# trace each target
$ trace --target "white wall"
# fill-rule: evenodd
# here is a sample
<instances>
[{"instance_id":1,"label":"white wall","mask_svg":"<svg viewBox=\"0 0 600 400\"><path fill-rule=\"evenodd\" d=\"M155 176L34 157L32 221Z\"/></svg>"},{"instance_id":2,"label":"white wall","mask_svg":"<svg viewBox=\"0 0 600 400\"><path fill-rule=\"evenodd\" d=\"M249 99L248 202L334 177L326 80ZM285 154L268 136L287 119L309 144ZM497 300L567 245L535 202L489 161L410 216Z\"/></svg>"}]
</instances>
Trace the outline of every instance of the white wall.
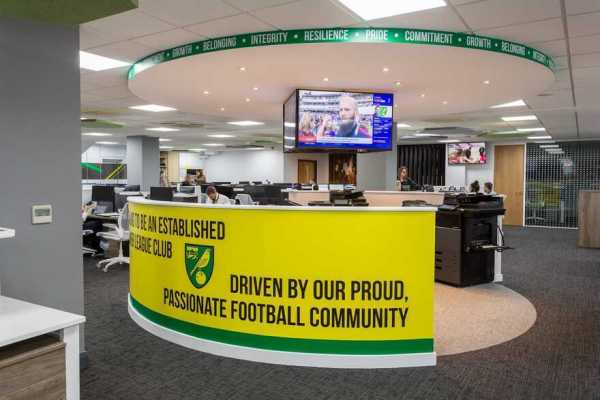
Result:
<instances>
[{"instance_id":1,"label":"white wall","mask_svg":"<svg viewBox=\"0 0 600 400\"><path fill-rule=\"evenodd\" d=\"M328 153L284 153L283 156L284 163L283 174L283 182L296 183L298 180L298 160L317 160L317 183L329 183L329 157Z\"/></svg>"},{"instance_id":2,"label":"white wall","mask_svg":"<svg viewBox=\"0 0 600 400\"><path fill-rule=\"evenodd\" d=\"M188 169L204 169L206 156L200 154L195 152L179 152L179 169L180 179L182 182L185 178L187 168Z\"/></svg>"},{"instance_id":3,"label":"white wall","mask_svg":"<svg viewBox=\"0 0 600 400\"><path fill-rule=\"evenodd\" d=\"M239 151L229 151L216 154L205 159L203 165L204 171L208 181L223 181L227 182L250 181L263 181L268 180L272 182L283 182L283 153L279 150L241 150Z\"/></svg>"},{"instance_id":4,"label":"white wall","mask_svg":"<svg viewBox=\"0 0 600 400\"><path fill-rule=\"evenodd\" d=\"M91 163L102 163L102 159L120 159L124 161L126 160L126 146L116 145L97 145L97 144L89 147L81 156L81 161Z\"/></svg>"}]
</instances>

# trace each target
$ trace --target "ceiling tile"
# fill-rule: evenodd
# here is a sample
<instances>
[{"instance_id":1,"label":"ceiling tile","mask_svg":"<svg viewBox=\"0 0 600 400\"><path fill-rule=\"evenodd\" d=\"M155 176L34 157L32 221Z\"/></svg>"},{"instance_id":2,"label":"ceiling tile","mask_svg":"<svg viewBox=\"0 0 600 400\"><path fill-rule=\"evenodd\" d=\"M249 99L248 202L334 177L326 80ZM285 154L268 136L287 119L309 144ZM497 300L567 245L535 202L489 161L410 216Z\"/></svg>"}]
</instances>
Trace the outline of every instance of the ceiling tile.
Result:
<instances>
[{"instance_id":1,"label":"ceiling tile","mask_svg":"<svg viewBox=\"0 0 600 400\"><path fill-rule=\"evenodd\" d=\"M483 35L498 37L503 39L510 40L526 44L528 43L562 39L564 38L564 32L561 18L550 19L523 24L514 25L498 28L481 30L477 32Z\"/></svg>"},{"instance_id":2,"label":"ceiling tile","mask_svg":"<svg viewBox=\"0 0 600 400\"><path fill-rule=\"evenodd\" d=\"M109 38L113 41L117 41L130 39L134 37L147 35L163 31L169 30L175 27L165 22L143 13L138 10L133 10L127 12L100 19L81 25L82 28L88 29L98 35Z\"/></svg>"},{"instance_id":3,"label":"ceiling tile","mask_svg":"<svg viewBox=\"0 0 600 400\"><path fill-rule=\"evenodd\" d=\"M143 45L154 50L161 50L201 40L206 37L179 28L173 30L162 32L133 39L132 41Z\"/></svg>"},{"instance_id":4,"label":"ceiling tile","mask_svg":"<svg viewBox=\"0 0 600 400\"><path fill-rule=\"evenodd\" d=\"M600 66L596 67L579 68L573 69L573 75L574 85L577 86L586 85L586 84L600 81Z\"/></svg>"},{"instance_id":5,"label":"ceiling tile","mask_svg":"<svg viewBox=\"0 0 600 400\"><path fill-rule=\"evenodd\" d=\"M569 39L571 50L572 55L589 53L600 52L600 35L591 35L593 36L578 37Z\"/></svg>"},{"instance_id":6,"label":"ceiling tile","mask_svg":"<svg viewBox=\"0 0 600 400\"><path fill-rule=\"evenodd\" d=\"M459 5L481 1L482 0L449 0L450 3L454 5Z\"/></svg>"},{"instance_id":7,"label":"ceiling tile","mask_svg":"<svg viewBox=\"0 0 600 400\"><path fill-rule=\"evenodd\" d=\"M222 37L236 34L274 30L274 27L264 23L258 19L248 14L242 14L234 16L220 19L193 25L187 26L185 29L200 35L208 37Z\"/></svg>"},{"instance_id":8,"label":"ceiling tile","mask_svg":"<svg viewBox=\"0 0 600 400\"><path fill-rule=\"evenodd\" d=\"M418 12L391 17L368 21L368 25L376 27L388 27L392 28L397 27L407 28L430 29L456 31L466 31L467 27L450 7L440 7L434 9Z\"/></svg>"},{"instance_id":9,"label":"ceiling tile","mask_svg":"<svg viewBox=\"0 0 600 400\"><path fill-rule=\"evenodd\" d=\"M578 112L578 116L580 132L580 137L585 138L600 138L600 131L598 128L600 125L600 110L594 110L592 111L588 111Z\"/></svg>"},{"instance_id":10,"label":"ceiling tile","mask_svg":"<svg viewBox=\"0 0 600 400\"><path fill-rule=\"evenodd\" d=\"M535 48L553 57L566 56L567 52L566 41L564 40L557 40L553 41L548 41L532 43L530 45Z\"/></svg>"},{"instance_id":11,"label":"ceiling tile","mask_svg":"<svg viewBox=\"0 0 600 400\"><path fill-rule=\"evenodd\" d=\"M86 93L98 97L98 100L107 100L127 98L133 95L129 90L126 84L120 84L120 85L93 90Z\"/></svg>"},{"instance_id":12,"label":"ceiling tile","mask_svg":"<svg viewBox=\"0 0 600 400\"><path fill-rule=\"evenodd\" d=\"M459 12L473 30L478 30L505 26L552 18L557 18L561 16L560 4L559 0L489 0L465 4L456 7Z\"/></svg>"},{"instance_id":13,"label":"ceiling tile","mask_svg":"<svg viewBox=\"0 0 600 400\"><path fill-rule=\"evenodd\" d=\"M85 73L80 74L82 75L81 79L86 82L86 85L92 86L96 88L100 88L114 86L121 84L127 85L127 68L119 68L102 71Z\"/></svg>"},{"instance_id":14,"label":"ceiling tile","mask_svg":"<svg viewBox=\"0 0 600 400\"><path fill-rule=\"evenodd\" d=\"M570 38L581 36L587 36L591 35L600 34L600 12L596 12L594 13L577 15L575 16L568 16L567 19L568 29Z\"/></svg>"},{"instance_id":15,"label":"ceiling tile","mask_svg":"<svg viewBox=\"0 0 600 400\"><path fill-rule=\"evenodd\" d=\"M571 90L565 90L563 91L552 92L550 96L546 95L542 96L536 96L530 97L525 99L526 103L535 110L544 109L548 109L570 107L574 107Z\"/></svg>"},{"instance_id":16,"label":"ceiling tile","mask_svg":"<svg viewBox=\"0 0 600 400\"><path fill-rule=\"evenodd\" d=\"M572 56L572 64L573 68L582 68L600 66L600 52L595 53L576 55Z\"/></svg>"},{"instance_id":17,"label":"ceiling tile","mask_svg":"<svg viewBox=\"0 0 600 400\"><path fill-rule=\"evenodd\" d=\"M298 0L223 0L232 6L241 10L248 11L252 11L260 9L284 4L292 2Z\"/></svg>"},{"instance_id":18,"label":"ceiling tile","mask_svg":"<svg viewBox=\"0 0 600 400\"><path fill-rule=\"evenodd\" d=\"M565 56L561 56L563 57L554 57L553 59L558 69L564 69L568 68L568 58Z\"/></svg>"},{"instance_id":19,"label":"ceiling tile","mask_svg":"<svg viewBox=\"0 0 600 400\"><path fill-rule=\"evenodd\" d=\"M588 108L600 109L600 91L598 87L588 86L583 86L577 87L576 85L575 90L575 94L578 108ZM600 129L597 130L600 132Z\"/></svg>"},{"instance_id":20,"label":"ceiling tile","mask_svg":"<svg viewBox=\"0 0 600 400\"><path fill-rule=\"evenodd\" d=\"M259 18L281 29L294 29L320 27L326 27L345 26L362 22L359 19L349 14L347 11L343 10L341 5L335 5L327 1L319 0L304 0L296 2L274 7L264 9L253 12Z\"/></svg>"},{"instance_id":21,"label":"ceiling tile","mask_svg":"<svg viewBox=\"0 0 600 400\"><path fill-rule=\"evenodd\" d=\"M219 0L170 0L167 2L164 0L140 0L140 9L144 12L178 27L228 16L240 13L239 10Z\"/></svg>"},{"instance_id":22,"label":"ceiling tile","mask_svg":"<svg viewBox=\"0 0 600 400\"><path fill-rule=\"evenodd\" d=\"M600 11L600 1L596 0L566 0L565 2L567 14L570 15L586 13Z\"/></svg>"},{"instance_id":23,"label":"ceiling tile","mask_svg":"<svg viewBox=\"0 0 600 400\"><path fill-rule=\"evenodd\" d=\"M103 46L87 49L88 52L99 55L116 59L127 62L132 63L148 55L154 51L153 49L131 41L123 41Z\"/></svg>"}]
</instances>

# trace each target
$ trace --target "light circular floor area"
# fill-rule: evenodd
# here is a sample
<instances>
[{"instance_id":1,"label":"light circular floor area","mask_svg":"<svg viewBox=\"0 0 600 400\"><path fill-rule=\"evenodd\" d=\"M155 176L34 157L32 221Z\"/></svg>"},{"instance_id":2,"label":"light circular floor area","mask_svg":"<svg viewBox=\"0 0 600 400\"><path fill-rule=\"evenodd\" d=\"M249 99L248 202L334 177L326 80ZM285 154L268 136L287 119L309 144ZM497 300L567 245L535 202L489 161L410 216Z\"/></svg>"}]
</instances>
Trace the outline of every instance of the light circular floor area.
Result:
<instances>
[{"instance_id":1,"label":"light circular floor area","mask_svg":"<svg viewBox=\"0 0 600 400\"><path fill-rule=\"evenodd\" d=\"M532 327L536 320L537 314L534 306L524 297L518 293L500 284L493 283L463 288L458 288L442 284L435 283L435 349L438 356L457 354L482 349L503 343L522 335Z\"/></svg>"}]
</instances>

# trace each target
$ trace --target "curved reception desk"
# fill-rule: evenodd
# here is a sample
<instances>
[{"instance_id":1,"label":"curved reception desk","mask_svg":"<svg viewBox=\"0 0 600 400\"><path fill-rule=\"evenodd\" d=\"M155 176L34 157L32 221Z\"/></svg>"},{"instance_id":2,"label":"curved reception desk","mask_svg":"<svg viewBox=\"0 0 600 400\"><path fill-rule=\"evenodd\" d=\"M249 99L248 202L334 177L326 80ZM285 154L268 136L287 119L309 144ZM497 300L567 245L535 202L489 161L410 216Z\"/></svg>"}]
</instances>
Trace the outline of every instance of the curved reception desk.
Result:
<instances>
[{"instance_id":1,"label":"curved reception desk","mask_svg":"<svg viewBox=\"0 0 600 400\"><path fill-rule=\"evenodd\" d=\"M440 192L404 191L364 191L364 195L369 206L380 207L401 207L403 201L413 201L420 200L432 205L439 205L443 204L444 197L444 193ZM318 191L304 190L289 190L289 200L302 205L307 205L311 202L316 201L329 201L331 193L327 190Z\"/></svg>"},{"instance_id":2,"label":"curved reception desk","mask_svg":"<svg viewBox=\"0 0 600 400\"><path fill-rule=\"evenodd\" d=\"M154 201L132 197L129 201L130 248L130 278L129 313L133 320L144 329L161 338L192 349L223 356L255 361L291 365L343 368L380 368L435 365L433 328L435 209L402 207L320 207L226 206Z\"/></svg>"}]
</instances>

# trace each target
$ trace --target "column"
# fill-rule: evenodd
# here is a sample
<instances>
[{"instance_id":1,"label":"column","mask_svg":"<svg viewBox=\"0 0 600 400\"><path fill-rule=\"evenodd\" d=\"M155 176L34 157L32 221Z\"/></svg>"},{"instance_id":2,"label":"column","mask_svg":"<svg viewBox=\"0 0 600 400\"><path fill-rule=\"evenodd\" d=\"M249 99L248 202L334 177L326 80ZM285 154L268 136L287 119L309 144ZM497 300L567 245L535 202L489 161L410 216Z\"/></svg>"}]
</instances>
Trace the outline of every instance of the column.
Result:
<instances>
[{"instance_id":1,"label":"column","mask_svg":"<svg viewBox=\"0 0 600 400\"><path fill-rule=\"evenodd\" d=\"M129 136L127 139L127 180L129 185L140 185L141 191L149 191L151 186L159 186L160 172L160 163L159 140L157 137L142 136Z\"/></svg>"}]
</instances>

